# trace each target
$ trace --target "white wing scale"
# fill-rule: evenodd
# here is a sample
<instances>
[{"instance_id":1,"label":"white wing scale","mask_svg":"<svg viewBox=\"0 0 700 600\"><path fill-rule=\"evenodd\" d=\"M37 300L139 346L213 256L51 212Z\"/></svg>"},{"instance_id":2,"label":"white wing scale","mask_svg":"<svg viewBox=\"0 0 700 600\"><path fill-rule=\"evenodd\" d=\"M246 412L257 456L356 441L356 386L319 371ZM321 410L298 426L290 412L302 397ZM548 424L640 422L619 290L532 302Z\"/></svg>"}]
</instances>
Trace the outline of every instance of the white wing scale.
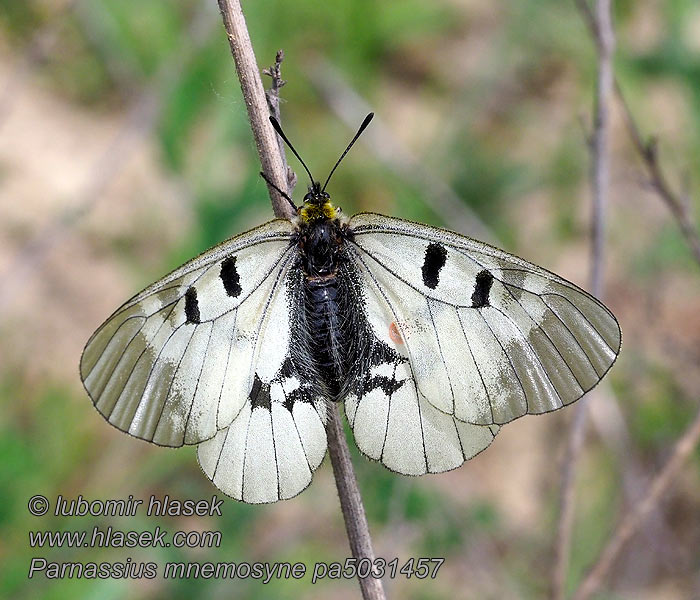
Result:
<instances>
[{"instance_id":1,"label":"white wing scale","mask_svg":"<svg viewBox=\"0 0 700 600\"><path fill-rule=\"evenodd\" d=\"M140 293L118 310L88 341L81 363L81 376L98 410L115 426L135 436L166 446L200 443L197 454L204 472L223 492L246 502L269 502L296 495L310 484L313 471L319 466L326 452L325 403L300 389L303 385L288 361L290 330L286 277L294 255L289 243L293 226L288 221L273 221L208 251Z\"/></svg>"},{"instance_id":2,"label":"white wing scale","mask_svg":"<svg viewBox=\"0 0 700 600\"><path fill-rule=\"evenodd\" d=\"M286 278L281 278L267 304L263 303L261 309L264 319L260 331L259 354L254 362L253 383L242 407L229 426L218 432L216 436L198 445L198 459L204 472L221 491L237 499L250 503L265 503L293 497L310 485L313 472L320 464L326 452L326 435L325 430L326 410L325 401L312 395L288 358L293 349L289 348L291 308L286 291ZM235 349L231 354L233 361L237 358Z\"/></svg>"},{"instance_id":3,"label":"white wing scale","mask_svg":"<svg viewBox=\"0 0 700 600\"><path fill-rule=\"evenodd\" d=\"M301 401L294 402L290 411L286 405L281 382L275 382L269 390L261 390L261 394L269 394L269 406L255 406L249 401L230 426L218 432L216 436L198 446L198 460L204 472L221 491L237 499L250 503L262 503L291 498L302 491L310 484L313 473L321 463L326 452L326 435L325 431L326 409L325 402L319 399L313 402Z\"/></svg>"},{"instance_id":4,"label":"white wing scale","mask_svg":"<svg viewBox=\"0 0 700 600\"><path fill-rule=\"evenodd\" d=\"M413 475L446 471L456 467L490 445L500 425L524 414L552 411L575 400L598 382L615 360L622 340L616 320L600 302L556 275L495 248L443 230L379 215L359 214L349 221L355 237L349 244L364 295L365 313L374 336L375 360L345 400L346 413L360 451L396 472ZM198 458L204 473L225 493L249 503L270 502L294 496L307 487L326 453L326 406L290 360L290 301L286 276L294 254L289 245L293 225L278 219L211 249L138 294L110 317L88 342L81 361L81 377L96 407L114 426L143 439L170 446L199 443Z\"/></svg>"}]
</instances>

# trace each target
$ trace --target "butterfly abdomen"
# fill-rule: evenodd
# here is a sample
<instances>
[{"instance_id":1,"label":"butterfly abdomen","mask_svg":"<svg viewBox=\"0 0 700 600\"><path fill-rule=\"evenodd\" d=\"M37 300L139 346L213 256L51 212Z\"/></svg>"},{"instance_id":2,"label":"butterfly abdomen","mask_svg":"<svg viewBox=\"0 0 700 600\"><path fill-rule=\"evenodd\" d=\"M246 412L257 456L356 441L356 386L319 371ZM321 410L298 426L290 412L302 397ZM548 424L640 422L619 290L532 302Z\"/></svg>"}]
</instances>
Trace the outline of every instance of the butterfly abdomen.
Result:
<instances>
[{"instance_id":1,"label":"butterfly abdomen","mask_svg":"<svg viewBox=\"0 0 700 600\"><path fill-rule=\"evenodd\" d=\"M346 367L347 332L343 329L343 317L340 304L338 281L336 275L322 278L306 278L304 287L306 318L309 329L310 355L328 391L334 396L338 393L345 375Z\"/></svg>"}]
</instances>

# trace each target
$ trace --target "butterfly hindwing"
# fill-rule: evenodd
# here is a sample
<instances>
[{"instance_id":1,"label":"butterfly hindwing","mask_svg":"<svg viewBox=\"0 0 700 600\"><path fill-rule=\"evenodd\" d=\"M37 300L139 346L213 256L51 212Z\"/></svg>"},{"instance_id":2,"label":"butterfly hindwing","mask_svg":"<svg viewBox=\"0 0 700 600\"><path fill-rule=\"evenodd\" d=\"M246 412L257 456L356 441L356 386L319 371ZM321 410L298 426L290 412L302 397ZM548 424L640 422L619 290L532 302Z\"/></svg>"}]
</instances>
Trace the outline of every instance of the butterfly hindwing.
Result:
<instances>
[{"instance_id":1,"label":"butterfly hindwing","mask_svg":"<svg viewBox=\"0 0 700 600\"><path fill-rule=\"evenodd\" d=\"M250 503L264 503L290 498L300 493L311 483L312 475L321 463L326 452L326 405L324 400L314 397L306 384L302 383L298 376L285 368L270 385L256 380L248 400L235 420L213 438L198 446L198 460L204 472L221 491L237 499Z\"/></svg>"},{"instance_id":2,"label":"butterfly hindwing","mask_svg":"<svg viewBox=\"0 0 700 600\"><path fill-rule=\"evenodd\" d=\"M620 350L621 336L616 319L604 305L573 284L541 268L486 244L441 229L374 214L362 214L350 219L355 255L367 277L382 293L391 313L385 317L384 329L404 347L418 391L434 408L461 421L478 425L503 424L522 415L549 412L574 401L595 385L611 366Z\"/></svg>"},{"instance_id":3,"label":"butterfly hindwing","mask_svg":"<svg viewBox=\"0 0 700 600\"><path fill-rule=\"evenodd\" d=\"M292 254L289 242L293 227L288 221L276 220L233 238L207 251L138 294L119 309L99 328L86 345L81 361L81 378L97 410L114 426L135 436L161 445L174 446L197 443L210 438L232 421L244 405L253 383L255 365L261 362L260 353L277 353L261 360L273 372L280 368L285 355L277 351L280 345L264 346L260 343L260 332L273 300L287 308L284 293L278 293Z\"/></svg>"},{"instance_id":4,"label":"butterfly hindwing","mask_svg":"<svg viewBox=\"0 0 700 600\"><path fill-rule=\"evenodd\" d=\"M290 328L294 312L299 310L299 297L294 294L292 282L296 274L287 271L278 284L269 305L264 308L265 317L260 330L260 352L255 363L253 382L240 411L230 425L218 432L215 437L200 444L198 448L198 458L203 471L220 490L236 499L251 503L265 503L293 497L310 485L313 472L320 464L326 452L326 401L319 397L311 383L295 366L295 352L299 350L293 346Z\"/></svg>"},{"instance_id":5,"label":"butterfly hindwing","mask_svg":"<svg viewBox=\"0 0 700 600\"><path fill-rule=\"evenodd\" d=\"M199 444L198 459L205 474L223 493L252 504L291 498L307 487L326 453L327 402L345 400L345 411L360 451L394 471L412 476L451 470L489 446L501 425L524 414L552 411L577 400L603 377L619 353L621 340L618 322L604 305L573 284L541 268L486 244L444 230L374 214L363 214L305 230L295 221L274 220L209 250L136 295L111 316L88 341L81 360L81 378L97 409L112 425L135 436L165 446ZM325 269L327 260L340 260L335 271L306 271L307 251Z\"/></svg>"}]
</instances>

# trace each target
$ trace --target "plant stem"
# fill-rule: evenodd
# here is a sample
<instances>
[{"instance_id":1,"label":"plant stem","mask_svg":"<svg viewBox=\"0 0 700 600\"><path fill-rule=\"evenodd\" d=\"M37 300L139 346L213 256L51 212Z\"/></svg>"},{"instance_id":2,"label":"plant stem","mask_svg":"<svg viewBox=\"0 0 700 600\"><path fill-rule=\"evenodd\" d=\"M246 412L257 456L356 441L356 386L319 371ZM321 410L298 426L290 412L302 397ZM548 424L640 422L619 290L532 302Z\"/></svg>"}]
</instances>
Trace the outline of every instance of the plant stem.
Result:
<instances>
[{"instance_id":1,"label":"plant stem","mask_svg":"<svg viewBox=\"0 0 700 600\"><path fill-rule=\"evenodd\" d=\"M591 10L586 0L575 0L588 20L594 33L598 60L597 86L595 99L593 135L591 141L591 183L593 196L591 226L591 292L600 299L603 294L603 274L605 235L605 212L610 183L609 125L611 100L614 88L613 57L615 42L611 11L611 0L596 0L595 15ZM585 398L580 400L575 408L563 465L559 502L560 506L555 545L555 554L551 593L552 600L563 600L565 596L565 586L569 567L574 521L575 499L575 482L578 463L585 439L585 433L588 414L588 402Z\"/></svg>"},{"instance_id":2,"label":"plant stem","mask_svg":"<svg viewBox=\"0 0 700 600\"><path fill-rule=\"evenodd\" d=\"M241 87L263 172L276 185L283 190L287 190L287 179L282 158L278 147L277 136L269 120L267 101L260 74L239 0L218 0L219 5ZM294 216L290 204L275 190L268 186L274 213L279 218L290 218Z\"/></svg>"},{"instance_id":3,"label":"plant stem","mask_svg":"<svg viewBox=\"0 0 700 600\"><path fill-rule=\"evenodd\" d=\"M357 559L366 558L374 561L375 557L371 541L366 515L357 483L339 412L337 403L329 403L329 416L327 428L328 436L328 447L345 523L346 531L353 556ZM385 598L381 580L373 577L359 579L364 600L381 600Z\"/></svg>"},{"instance_id":4,"label":"plant stem","mask_svg":"<svg viewBox=\"0 0 700 600\"><path fill-rule=\"evenodd\" d=\"M269 114L268 101L265 94L254 53L239 0L218 0L246 105L261 162L265 175L283 190L288 189L288 179L277 137L268 119ZM375 559L365 513L352 464L337 405L329 402L329 414L326 427L328 440L328 447L349 542L353 557L358 561L363 558ZM385 600L381 580L368 577L359 580L363 598L367 600ZM291 206L280 194L268 186L275 216L286 218L293 216ZM282 59L278 53L277 67Z\"/></svg>"}]
</instances>

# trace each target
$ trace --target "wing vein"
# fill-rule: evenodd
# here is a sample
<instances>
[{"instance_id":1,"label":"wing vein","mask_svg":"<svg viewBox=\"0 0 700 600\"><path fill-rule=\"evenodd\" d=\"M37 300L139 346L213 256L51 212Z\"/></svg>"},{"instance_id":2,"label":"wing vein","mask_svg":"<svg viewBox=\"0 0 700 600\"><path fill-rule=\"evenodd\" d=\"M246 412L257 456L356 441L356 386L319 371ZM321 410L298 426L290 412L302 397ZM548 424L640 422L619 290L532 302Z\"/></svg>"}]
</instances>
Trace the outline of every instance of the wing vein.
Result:
<instances>
[{"instance_id":1,"label":"wing vein","mask_svg":"<svg viewBox=\"0 0 700 600\"><path fill-rule=\"evenodd\" d=\"M493 336L496 340L501 348L503 353L506 357L517 380L523 393L523 397L527 407L527 395L521 380L508 353L506 352L500 339L495 333L485 317L484 316L481 309L476 309L478 313L481 317Z\"/></svg>"},{"instance_id":2,"label":"wing vein","mask_svg":"<svg viewBox=\"0 0 700 600\"><path fill-rule=\"evenodd\" d=\"M147 388L154 370L159 361L164 349L173 337L185 324L184 322L176 327L175 327L161 347L156 358L150 366L144 387L144 393ZM129 380L133 374L136 365L145 351L145 349L139 356L133 367L121 393L115 404L115 408L118 403ZM140 407L144 400L145 394L142 393L136 408L134 414L138 413ZM172 379L171 379L168 390L169 389L172 384ZM166 394L165 400L167 400L167 396ZM178 368L180 363L178 361ZM184 357L184 350L183 355Z\"/></svg>"},{"instance_id":3,"label":"wing vein","mask_svg":"<svg viewBox=\"0 0 700 600\"><path fill-rule=\"evenodd\" d=\"M148 343L146 343L144 349L140 352L129 373L125 380L123 385L112 408L107 416L107 420L109 421L115 409L128 382L133 374L136 365L148 347ZM134 336L122 353L107 381L111 381L117 369L126 355L128 347L136 336ZM174 305L166 317L161 323L151 339L151 341L155 338L163 326L168 320L174 309ZM103 389L106 389L107 383ZM174 333L175 329L171 334Z\"/></svg>"},{"instance_id":4,"label":"wing vein","mask_svg":"<svg viewBox=\"0 0 700 600\"><path fill-rule=\"evenodd\" d=\"M573 370L565 359L558 347L554 342L546 331L532 317L527 310L512 292L507 284L503 284L506 289L513 299L521 308L530 320L540 332L542 332L547 339L550 343L553 348L555 349L561 360L566 366L569 371L581 390L583 395L583 386L576 376ZM545 365L542 362L539 356L530 343L526 341L533 351L537 357L543 369L546 373ZM586 359L590 362L587 355L583 352L584 356L586 356ZM557 316L558 319L561 323L561 319ZM521 334L525 337L521 330ZM504 316L508 316L505 313ZM552 312L550 308L550 312ZM574 339L576 342L575 338ZM515 326L515 322L514 323ZM578 346L578 342L577 343Z\"/></svg>"},{"instance_id":5,"label":"wing vein","mask_svg":"<svg viewBox=\"0 0 700 600\"><path fill-rule=\"evenodd\" d=\"M527 340L527 337L517 323L512 319L502 310L494 306L490 307L495 310L511 323L519 334L525 344L530 348L546 377L552 390L558 399L564 404L560 395L553 383L545 366L542 362L539 356L532 346ZM529 406L527 396L525 393L526 402Z\"/></svg>"},{"instance_id":6,"label":"wing vein","mask_svg":"<svg viewBox=\"0 0 700 600\"><path fill-rule=\"evenodd\" d=\"M450 388L450 392L452 400L452 415L454 415L456 410L456 402L449 370L444 357L437 328L436 328L431 306L430 305L430 299L426 297L426 303L431 320L432 330L434 331L440 356L448 381Z\"/></svg>"},{"instance_id":7,"label":"wing vein","mask_svg":"<svg viewBox=\"0 0 700 600\"><path fill-rule=\"evenodd\" d=\"M192 411L201 379L202 374L206 363L214 327L214 323L212 320L207 343L199 373L197 377L195 387L192 395L192 399L183 431L183 444L186 437Z\"/></svg>"},{"instance_id":8,"label":"wing vein","mask_svg":"<svg viewBox=\"0 0 700 600\"><path fill-rule=\"evenodd\" d=\"M464 323L460 314L456 308L457 315L461 328L463 334L472 359L480 378L483 387L485 391L487 400L491 414L491 422L495 424L495 419L493 409L493 405L490 397L489 390L485 383L481 370L476 360L464 327Z\"/></svg>"},{"instance_id":9,"label":"wing vein","mask_svg":"<svg viewBox=\"0 0 700 600\"><path fill-rule=\"evenodd\" d=\"M168 390L164 396L163 404L155 427L153 430L153 436L154 438L161 420L174 382L190 343L196 330L196 326L191 329L193 329L189 339L186 344L178 363L178 364L168 385ZM152 370L155 366L155 362L152 368ZM184 439L184 430L183 432L183 441Z\"/></svg>"}]
</instances>

